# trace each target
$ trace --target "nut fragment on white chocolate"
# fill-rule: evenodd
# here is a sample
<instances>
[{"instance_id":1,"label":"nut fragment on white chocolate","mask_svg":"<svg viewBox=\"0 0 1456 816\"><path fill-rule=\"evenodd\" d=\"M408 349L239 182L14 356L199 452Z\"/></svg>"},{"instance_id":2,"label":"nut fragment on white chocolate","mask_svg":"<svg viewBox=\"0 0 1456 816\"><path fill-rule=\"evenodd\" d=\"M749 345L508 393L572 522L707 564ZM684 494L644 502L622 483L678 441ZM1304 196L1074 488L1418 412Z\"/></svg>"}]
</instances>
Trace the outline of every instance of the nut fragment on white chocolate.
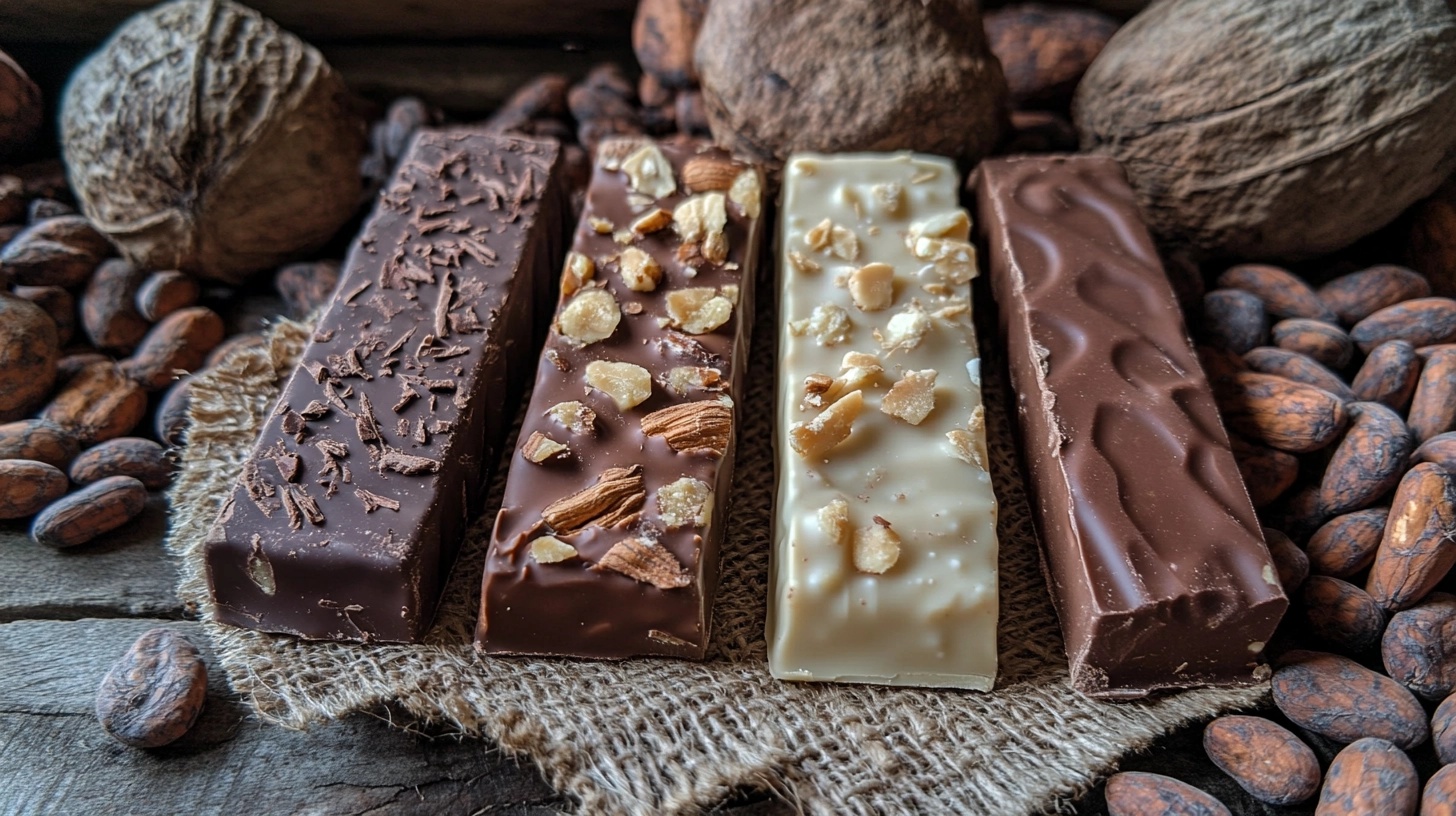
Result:
<instances>
[{"instance_id":1,"label":"nut fragment on white chocolate","mask_svg":"<svg viewBox=\"0 0 1456 816\"><path fill-rule=\"evenodd\" d=\"M776 412L778 482L768 634L770 670L782 679L990 689L996 676L997 577L996 502L989 475L969 281L976 271L967 215L956 205L956 173L948 160L908 154L791 157L786 168L782 210L779 303L788 331L781 331Z\"/></svg>"}]
</instances>

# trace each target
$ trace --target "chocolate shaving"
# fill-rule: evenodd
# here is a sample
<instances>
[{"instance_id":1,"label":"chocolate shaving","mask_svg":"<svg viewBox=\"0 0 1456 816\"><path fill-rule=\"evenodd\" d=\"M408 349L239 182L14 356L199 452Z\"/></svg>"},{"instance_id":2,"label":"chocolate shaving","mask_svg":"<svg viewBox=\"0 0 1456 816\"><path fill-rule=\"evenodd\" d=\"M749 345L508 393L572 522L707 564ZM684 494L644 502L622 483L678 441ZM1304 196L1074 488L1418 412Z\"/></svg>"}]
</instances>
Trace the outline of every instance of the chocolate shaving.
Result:
<instances>
[{"instance_id":1,"label":"chocolate shaving","mask_svg":"<svg viewBox=\"0 0 1456 816\"><path fill-rule=\"evenodd\" d=\"M305 420L316 420L321 418L328 414L331 409L326 405L316 400L312 400L300 414Z\"/></svg>"},{"instance_id":2,"label":"chocolate shaving","mask_svg":"<svg viewBox=\"0 0 1456 816\"><path fill-rule=\"evenodd\" d=\"M458 334L467 334L483 332L486 328L480 321L472 306L467 303L458 310L449 314L449 324L452 331Z\"/></svg>"},{"instance_id":3,"label":"chocolate shaving","mask_svg":"<svg viewBox=\"0 0 1456 816\"><path fill-rule=\"evenodd\" d=\"M342 300L343 303L348 304L352 302L358 295L363 293L371 284L369 281L363 281L346 295Z\"/></svg>"},{"instance_id":4,"label":"chocolate shaving","mask_svg":"<svg viewBox=\"0 0 1456 816\"><path fill-rule=\"evenodd\" d=\"M542 518L557 534L566 535L592 525L611 528L629 522L638 516L646 496L641 465L633 465L629 468L613 467L604 471L593 486L552 503L542 511Z\"/></svg>"},{"instance_id":5,"label":"chocolate shaving","mask_svg":"<svg viewBox=\"0 0 1456 816\"><path fill-rule=\"evenodd\" d=\"M371 513L382 508L397 512L400 508L400 503L396 500L385 497L357 487L353 493L364 504L366 513Z\"/></svg>"},{"instance_id":6,"label":"chocolate shaving","mask_svg":"<svg viewBox=\"0 0 1456 816\"><path fill-rule=\"evenodd\" d=\"M326 343L331 341L334 337L336 333L336 329L321 330L323 329L315 331L313 335L313 342Z\"/></svg>"},{"instance_id":7,"label":"chocolate shaving","mask_svg":"<svg viewBox=\"0 0 1456 816\"><path fill-rule=\"evenodd\" d=\"M377 421L374 416L371 402L367 395L361 395L360 399L361 403L360 413L355 416L356 432L362 442L366 443L375 442L381 442L382 439Z\"/></svg>"},{"instance_id":8,"label":"chocolate shaving","mask_svg":"<svg viewBox=\"0 0 1456 816\"><path fill-rule=\"evenodd\" d=\"M425 425L424 419L420 418L416 426L413 436L415 442L423 446L429 444L429 434Z\"/></svg>"},{"instance_id":9,"label":"chocolate shaving","mask_svg":"<svg viewBox=\"0 0 1456 816\"><path fill-rule=\"evenodd\" d=\"M399 352L408 341L414 334L418 327L412 326L385 350L386 357L392 356Z\"/></svg>"},{"instance_id":10,"label":"chocolate shaving","mask_svg":"<svg viewBox=\"0 0 1456 816\"><path fill-rule=\"evenodd\" d=\"M411 426L409 420L406 418L401 417L397 419L396 430L397 436L404 438L409 438L411 431Z\"/></svg>"},{"instance_id":11,"label":"chocolate shaving","mask_svg":"<svg viewBox=\"0 0 1456 816\"><path fill-rule=\"evenodd\" d=\"M287 495L291 496L296 505L302 512L309 522L314 525L323 525L325 517L316 500L309 496L303 488L298 486L290 486Z\"/></svg>"},{"instance_id":12,"label":"chocolate shaving","mask_svg":"<svg viewBox=\"0 0 1456 816\"><path fill-rule=\"evenodd\" d=\"M400 395L396 403L392 406L392 410L397 413L402 411L420 395L407 380L402 379Z\"/></svg>"},{"instance_id":13,"label":"chocolate shaving","mask_svg":"<svg viewBox=\"0 0 1456 816\"><path fill-rule=\"evenodd\" d=\"M282 416L280 426L283 433L293 436L300 441L306 430L306 421L303 416L289 408Z\"/></svg>"},{"instance_id":14,"label":"chocolate shaving","mask_svg":"<svg viewBox=\"0 0 1456 816\"><path fill-rule=\"evenodd\" d=\"M660 544L645 538L629 538L615 543L591 570L610 570L663 590L686 587L692 583L692 578L673 554Z\"/></svg>"},{"instance_id":15,"label":"chocolate shaving","mask_svg":"<svg viewBox=\"0 0 1456 816\"><path fill-rule=\"evenodd\" d=\"M387 470L410 476L431 474L439 472L441 465L439 461L423 457L415 456L392 449L388 449L381 454L378 461L378 467L381 473Z\"/></svg>"},{"instance_id":16,"label":"chocolate shaving","mask_svg":"<svg viewBox=\"0 0 1456 816\"><path fill-rule=\"evenodd\" d=\"M429 269L418 265L400 250L390 262L386 264L380 275L380 286L384 289L398 289L402 290L412 288L411 284L434 284L435 276Z\"/></svg>"},{"instance_id":17,"label":"chocolate shaving","mask_svg":"<svg viewBox=\"0 0 1456 816\"><path fill-rule=\"evenodd\" d=\"M487 266L494 265L498 260L497 253L481 241L471 238L461 237L458 241L458 245L475 260Z\"/></svg>"},{"instance_id":18,"label":"chocolate shaving","mask_svg":"<svg viewBox=\"0 0 1456 816\"><path fill-rule=\"evenodd\" d=\"M326 400L332 405L347 414L349 410L347 405L337 392L333 382L329 381L323 383L323 389Z\"/></svg>"},{"instance_id":19,"label":"chocolate shaving","mask_svg":"<svg viewBox=\"0 0 1456 816\"><path fill-rule=\"evenodd\" d=\"M282 503L287 515L290 528L294 530L301 529L303 522L303 514L297 503L296 499L291 491L284 491L281 495Z\"/></svg>"},{"instance_id":20,"label":"chocolate shaving","mask_svg":"<svg viewBox=\"0 0 1456 816\"><path fill-rule=\"evenodd\" d=\"M449 329L447 318L453 293L451 274L447 271L443 275L438 288L437 299L434 314L434 331L437 338L448 337Z\"/></svg>"},{"instance_id":21,"label":"chocolate shaving","mask_svg":"<svg viewBox=\"0 0 1456 816\"><path fill-rule=\"evenodd\" d=\"M453 423L448 420L433 420L430 428L431 432L436 434L449 433L453 428Z\"/></svg>"},{"instance_id":22,"label":"chocolate shaving","mask_svg":"<svg viewBox=\"0 0 1456 816\"><path fill-rule=\"evenodd\" d=\"M432 352L433 359L440 360L449 359L467 354L471 351L467 346L457 345L454 345Z\"/></svg>"},{"instance_id":23,"label":"chocolate shaving","mask_svg":"<svg viewBox=\"0 0 1456 816\"><path fill-rule=\"evenodd\" d=\"M296 453L279 451L272 456L274 463L283 479L287 482L296 482L301 470L301 459Z\"/></svg>"},{"instance_id":24,"label":"chocolate shaving","mask_svg":"<svg viewBox=\"0 0 1456 816\"><path fill-rule=\"evenodd\" d=\"M265 516L271 518L277 507L276 503L269 500L276 495L276 488L262 477L257 460L249 460L243 469L240 479L249 497Z\"/></svg>"},{"instance_id":25,"label":"chocolate shaving","mask_svg":"<svg viewBox=\"0 0 1456 816\"><path fill-rule=\"evenodd\" d=\"M314 360L308 360L303 362L303 367L309 372L315 383L321 384L331 377L331 372L322 364Z\"/></svg>"},{"instance_id":26,"label":"chocolate shaving","mask_svg":"<svg viewBox=\"0 0 1456 816\"><path fill-rule=\"evenodd\" d=\"M376 293L367 300L366 304L376 310L383 318L386 323L390 322L396 316L406 310L406 306L398 304L381 293Z\"/></svg>"}]
</instances>

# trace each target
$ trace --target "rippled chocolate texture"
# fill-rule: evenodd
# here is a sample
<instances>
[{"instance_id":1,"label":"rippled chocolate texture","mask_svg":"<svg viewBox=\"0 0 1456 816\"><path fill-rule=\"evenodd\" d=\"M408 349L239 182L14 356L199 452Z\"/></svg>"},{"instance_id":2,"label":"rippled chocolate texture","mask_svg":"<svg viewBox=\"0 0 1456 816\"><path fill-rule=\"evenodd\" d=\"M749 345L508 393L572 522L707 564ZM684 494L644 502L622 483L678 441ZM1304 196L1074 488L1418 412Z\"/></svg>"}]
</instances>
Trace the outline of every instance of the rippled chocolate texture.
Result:
<instances>
[{"instance_id":1,"label":"rippled chocolate texture","mask_svg":"<svg viewBox=\"0 0 1456 816\"><path fill-rule=\"evenodd\" d=\"M485 570L477 647L485 652L615 658L654 655L701 658L707 648L736 437L736 400L746 367L755 268L762 234L761 173L700 142L621 140L600 147L581 220L562 275L561 299L513 459Z\"/></svg>"},{"instance_id":2,"label":"rippled chocolate texture","mask_svg":"<svg viewBox=\"0 0 1456 816\"><path fill-rule=\"evenodd\" d=\"M556 143L459 130L418 134L351 250L338 287L209 535L205 552L216 620L233 625L318 639L413 642L424 638L469 519L481 511L486 486L524 387L566 235L569 204L558 172L560 152Z\"/></svg>"},{"instance_id":3,"label":"rippled chocolate texture","mask_svg":"<svg viewBox=\"0 0 1456 816\"><path fill-rule=\"evenodd\" d=\"M1112 160L1095 157L1034 157L985 162L977 184L978 207L1019 410L1025 465L1029 471L1049 586L1059 613L1075 688L1102 698L1135 698L1154 690L1253 683L1263 673L1256 661L1288 606L1204 376L1191 345L1173 293L1121 168Z\"/></svg>"}]
</instances>

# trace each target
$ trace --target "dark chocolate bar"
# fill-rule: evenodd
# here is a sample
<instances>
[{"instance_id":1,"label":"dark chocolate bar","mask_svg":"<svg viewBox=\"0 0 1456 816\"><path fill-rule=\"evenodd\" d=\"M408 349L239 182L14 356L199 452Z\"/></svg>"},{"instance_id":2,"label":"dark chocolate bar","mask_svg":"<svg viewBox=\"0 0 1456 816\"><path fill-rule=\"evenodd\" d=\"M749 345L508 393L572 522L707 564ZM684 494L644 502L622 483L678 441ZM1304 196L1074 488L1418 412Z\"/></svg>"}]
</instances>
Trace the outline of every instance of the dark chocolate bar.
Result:
<instances>
[{"instance_id":1,"label":"dark chocolate bar","mask_svg":"<svg viewBox=\"0 0 1456 816\"><path fill-rule=\"evenodd\" d=\"M470 517L480 512L490 475L520 399L553 283L567 231L569 206L558 170L560 151L554 142L459 130L421 133L415 139L351 250L341 282L210 533L204 549L217 620L233 625L318 639L411 642L424 638Z\"/></svg>"},{"instance_id":2,"label":"dark chocolate bar","mask_svg":"<svg viewBox=\"0 0 1456 816\"><path fill-rule=\"evenodd\" d=\"M762 178L758 169L734 162L725 152L694 141L617 140L601 147L579 226L562 275L561 297L509 475L485 569L477 645L483 652L617 658L651 654L701 658L707 646L736 437L737 400L746 365L754 274L763 229L760 215Z\"/></svg>"},{"instance_id":3,"label":"dark chocolate bar","mask_svg":"<svg viewBox=\"0 0 1456 816\"><path fill-rule=\"evenodd\" d=\"M1075 688L1098 697L1131 698L1161 689L1253 683L1261 673L1257 659L1288 605L1171 287L1121 168L1112 159L1079 156L1002 159L982 164L977 185L978 207L1015 390L1048 583L1060 617Z\"/></svg>"}]
</instances>

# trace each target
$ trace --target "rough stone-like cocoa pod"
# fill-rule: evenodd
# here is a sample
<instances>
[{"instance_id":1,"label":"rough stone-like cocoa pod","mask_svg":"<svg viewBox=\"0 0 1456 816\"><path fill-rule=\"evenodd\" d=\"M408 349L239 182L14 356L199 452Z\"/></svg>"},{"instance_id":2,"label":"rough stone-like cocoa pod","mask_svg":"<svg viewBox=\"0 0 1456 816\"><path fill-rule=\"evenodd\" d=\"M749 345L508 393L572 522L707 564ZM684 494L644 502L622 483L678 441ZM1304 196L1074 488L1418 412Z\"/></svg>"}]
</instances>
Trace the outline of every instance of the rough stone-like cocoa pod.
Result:
<instances>
[{"instance_id":1,"label":"rough stone-like cocoa pod","mask_svg":"<svg viewBox=\"0 0 1456 816\"><path fill-rule=\"evenodd\" d=\"M122 437L103 442L81 453L69 468L70 479L78 485L87 485L112 476L130 476L139 480L150 490L158 490L166 487L171 483L176 467L163 446L153 440L135 437Z\"/></svg>"},{"instance_id":2,"label":"rough stone-like cocoa pod","mask_svg":"<svg viewBox=\"0 0 1456 816\"><path fill-rule=\"evenodd\" d=\"M1304 610L1312 631L1316 636L1350 654L1360 654L1379 645L1386 622L1385 611L1362 589L1338 578L1314 574L1305 584L1302 594Z\"/></svg>"},{"instance_id":3,"label":"rough stone-like cocoa pod","mask_svg":"<svg viewBox=\"0 0 1456 816\"><path fill-rule=\"evenodd\" d=\"M61 348L65 347L73 337L76 326L76 303L71 293L63 288L54 286L18 286L12 291L15 296L33 303L45 311L56 325L58 343Z\"/></svg>"},{"instance_id":4,"label":"rough stone-like cocoa pod","mask_svg":"<svg viewBox=\"0 0 1456 816\"><path fill-rule=\"evenodd\" d=\"M1356 324L1349 334L1363 352L1368 353L1381 343L1397 339L1405 340L1418 347L1456 342L1456 300L1439 297L1430 297L1405 301L1378 311Z\"/></svg>"},{"instance_id":5,"label":"rough stone-like cocoa pod","mask_svg":"<svg viewBox=\"0 0 1456 816\"><path fill-rule=\"evenodd\" d=\"M1274 343L1278 347L1303 354L1334 370L1341 370L1350 363L1354 352L1354 345L1349 336L1339 326L1323 321L1304 318L1289 318L1278 322L1272 327L1271 332Z\"/></svg>"},{"instance_id":6,"label":"rough stone-like cocoa pod","mask_svg":"<svg viewBox=\"0 0 1456 816\"><path fill-rule=\"evenodd\" d=\"M1269 325L1264 305L1258 296L1240 289L1225 288L1211 291L1204 295L1203 302L1201 332L1204 342L1213 347L1241 354L1263 344L1268 336Z\"/></svg>"},{"instance_id":7,"label":"rough stone-like cocoa pod","mask_svg":"<svg viewBox=\"0 0 1456 816\"><path fill-rule=\"evenodd\" d=\"M1210 794L1176 779L1158 774L1142 772L1122 772L1109 777L1105 790L1105 795L1109 816L1230 816L1228 809Z\"/></svg>"},{"instance_id":8,"label":"rough stone-like cocoa pod","mask_svg":"<svg viewBox=\"0 0 1456 816\"><path fill-rule=\"evenodd\" d=\"M96 269L81 299L81 316L86 335L96 347L121 355L130 354L152 326L136 309L137 293L146 275L124 259L111 259L101 263Z\"/></svg>"},{"instance_id":9,"label":"rough stone-like cocoa pod","mask_svg":"<svg viewBox=\"0 0 1456 816\"><path fill-rule=\"evenodd\" d=\"M65 355L57 361L57 382L63 384L68 382L88 366L98 363L114 364L113 358L98 352L87 352L83 351Z\"/></svg>"},{"instance_id":10,"label":"rough stone-like cocoa pod","mask_svg":"<svg viewBox=\"0 0 1456 816\"><path fill-rule=\"evenodd\" d=\"M188 409L190 400L191 376L185 376L172 385L167 391L157 409L154 418L154 426L158 439L169 445L179 446L185 443L185 433L189 424Z\"/></svg>"},{"instance_id":11,"label":"rough stone-like cocoa pod","mask_svg":"<svg viewBox=\"0 0 1456 816\"><path fill-rule=\"evenodd\" d=\"M1291 454L1253 443L1233 433L1230 437L1231 447L1241 475L1244 480L1252 502L1256 508L1263 508L1276 500L1297 480L1299 467L1298 459Z\"/></svg>"},{"instance_id":12,"label":"rough stone-like cocoa pod","mask_svg":"<svg viewBox=\"0 0 1456 816\"><path fill-rule=\"evenodd\" d=\"M1442 345L1417 350L1424 361L1407 416L1407 422L1417 442L1422 443L1442 433L1456 429L1456 345Z\"/></svg>"},{"instance_id":13,"label":"rough stone-like cocoa pod","mask_svg":"<svg viewBox=\"0 0 1456 816\"><path fill-rule=\"evenodd\" d=\"M1378 265L1333 280L1321 287L1317 294L1345 325L1353 326L1377 311L1404 301L1431 296L1431 286L1423 275L1404 267L1393 265Z\"/></svg>"},{"instance_id":14,"label":"rough stone-like cocoa pod","mask_svg":"<svg viewBox=\"0 0 1456 816\"><path fill-rule=\"evenodd\" d=\"M1361 509L1374 503L1398 484L1415 444L1414 436L1396 412L1377 402L1355 402L1345 406L1351 418L1349 428L1328 463L1321 482L1320 497L1322 507L1327 514L1335 515Z\"/></svg>"},{"instance_id":15,"label":"rough stone-like cocoa pod","mask_svg":"<svg viewBox=\"0 0 1456 816\"><path fill-rule=\"evenodd\" d=\"M83 447L102 441L126 435L143 419L147 408L146 394L137 383L126 377L115 363L104 360L86 365L63 386L42 413L43 418L63 428L76 437Z\"/></svg>"},{"instance_id":16,"label":"rough stone-like cocoa pod","mask_svg":"<svg viewBox=\"0 0 1456 816\"><path fill-rule=\"evenodd\" d=\"M137 479L127 476L113 476L96 482L50 504L31 524L31 537L39 543L56 548L68 548L83 544L98 536L122 526L140 514L145 507L147 496L146 487Z\"/></svg>"},{"instance_id":17,"label":"rough stone-like cocoa pod","mask_svg":"<svg viewBox=\"0 0 1456 816\"><path fill-rule=\"evenodd\" d=\"M697 85L698 77L694 62L694 49L707 7L707 0L639 0L632 32L632 45L642 69L656 78L667 88L684 89Z\"/></svg>"},{"instance_id":18,"label":"rough stone-like cocoa pod","mask_svg":"<svg viewBox=\"0 0 1456 816\"><path fill-rule=\"evenodd\" d=\"M195 277L176 270L153 272L137 289L135 303L137 312L147 321L156 322L181 309L195 304L202 293L200 283Z\"/></svg>"},{"instance_id":19,"label":"rough stone-like cocoa pod","mask_svg":"<svg viewBox=\"0 0 1456 816\"><path fill-rule=\"evenodd\" d=\"M223 362L236 352L243 349L262 347L266 341L263 331L257 331L234 335L228 338L213 349L204 360L203 369L215 367Z\"/></svg>"},{"instance_id":20,"label":"rough stone-like cocoa pod","mask_svg":"<svg viewBox=\"0 0 1456 816\"><path fill-rule=\"evenodd\" d=\"M1257 716L1231 715L1217 718L1206 726L1203 733L1203 746L1210 760L1256 799L1273 805L1292 805L1305 801L1316 794L1320 788L1321 769L1314 752L1294 734L1270 720Z\"/></svg>"},{"instance_id":21,"label":"rough stone-like cocoa pod","mask_svg":"<svg viewBox=\"0 0 1456 816\"><path fill-rule=\"evenodd\" d=\"M1279 376L1323 389L1344 401L1353 401L1356 395L1340 376L1322 364L1302 353L1277 347L1262 346L1250 350L1244 354L1244 361L1250 370ZM1323 324L1312 321L1316 326Z\"/></svg>"},{"instance_id":22,"label":"rough stone-like cocoa pod","mask_svg":"<svg viewBox=\"0 0 1456 816\"><path fill-rule=\"evenodd\" d=\"M1386 526L1389 509L1385 507L1375 507L1337 516L1324 524L1310 537L1305 549L1313 574L1344 578L1354 576L1373 562Z\"/></svg>"},{"instance_id":23,"label":"rough stone-like cocoa pod","mask_svg":"<svg viewBox=\"0 0 1456 816\"><path fill-rule=\"evenodd\" d=\"M1263 531L1280 583L1286 594L1291 596L1304 584L1310 573L1309 562L1305 553L1284 533L1274 528L1265 526Z\"/></svg>"},{"instance_id":24,"label":"rough stone-like cocoa pod","mask_svg":"<svg viewBox=\"0 0 1456 816\"><path fill-rule=\"evenodd\" d=\"M1411 748L1424 742L1430 733L1424 709L1409 690L1390 678L1372 671L1350 659L1334 654L1293 649L1280 657L1271 682L1274 702L1281 712L1294 723L1313 732L1340 742L1352 742L1363 737L1377 737L1389 740L1402 748Z\"/></svg>"},{"instance_id":25,"label":"rough stone-like cocoa pod","mask_svg":"<svg viewBox=\"0 0 1456 816\"><path fill-rule=\"evenodd\" d=\"M328 303L339 279L339 265L335 262L326 260L291 264L280 268L275 276L275 287L283 299L291 316L297 319L307 318L314 310Z\"/></svg>"},{"instance_id":26,"label":"rough stone-like cocoa pod","mask_svg":"<svg viewBox=\"0 0 1456 816\"><path fill-rule=\"evenodd\" d=\"M1327 391L1277 376L1247 371L1236 374L1233 379L1233 387L1222 404L1225 419L1232 428L1249 437L1275 448L1293 453L1306 453L1321 449L1335 440L1344 428L1347 417L1341 400Z\"/></svg>"},{"instance_id":27,"label":"rough stone-like cocoa pod","mask_svg":"<svg viewBox=\"0 0 1456 816\"><path fill-rule=\"evenodd\" d=\"M1446 432L1432 437L1419 445L1411 456L1411 463L1431 462L1438 465L1449 472L1456 472L1456 432Z\"/></svg>"},{"instance_id":28,"label":"rough stone-like cocoa pod","mask_svg":"<svg viewBox=\"0 0 1456 816\"><path fill-rule=\"evenodd\" d=\"M28 419L0 425L0 459L22 459L42 462L62 470L66 469L80 450L79 442L63 428L43 419Z\"/></svg>"},{"instance_id":29,"label":"rough stone-like cocoa pod","mask_svg":"<svg viewBox=\"0 0 1456 816\"><path fill-rule=\"evenodd\" d=\"M201 367L207 356L225 337L224 323L216 313L205 307L191 307L171 314L152 328L132 357L122 363L123 368L129 376L149 390L158 390L166 387L174 381L179 371L192 372Z\"/></svg>"},{"instance_id":30,"label":"rough stone-like cocoa pod","mask_svg":"<svg viewBox=\"0 0 1456 816\"><path fill-rule=\"evenodd\" d=\"M1008 84L1012 108L1033 108L1066 111L1078 81L1120 25L1116 20L1093 10L1044 5L1039 3L1021 3L986 12L984 24L991 50L1001 63Z\"/></svg>"},{"instance_id":31,"label":"rough stone-like cocoa pod","mask_svg":"<svg viewBox=\"0 0 1456 816\"><path fill-rule=\"evenodd\" d=\"M25 518L35 514L65 494L69 485L64 473L52 465L37 461L20 459L0 459L0 520Z\"/></svg>"},{"instance_id":32,"label":"rough stone-like cocoa pod","mask_svg":"<svg viewBox=\"0 0 1456 816\"><path fill-rule=\"evenodd\" d=\"M1391 616L1381 641L1382 658L1388 675L1420 697L1430 700L1442 699L1456 691L1456 596L1435 591L1420 604Z\"/></svg>"},{"instance_id":33,"label":"rough stone-like cocoa pod","mask_svg":"<svg viewBox=\"0 0 1456 816\"><path fill-rule=\"evenodd\" d=\"M1429 779L1423 791L1419 812L1424 816L1447 816L1456 812L1456 767L1447 766L1440 769Z\"/></svg>"},{"instance_id":34,"label":"rough stone-like cocoa pod","mask_svg":"<svg viewBox=\"0 0 1456 816\"><path fill-rule=\"evenodd\" d=\"M1386 527L1367 584L1366 590L1388 611L1404 609L1416 604L1434 588L1456 562L1456 542L1451 539L1451 531L1456 528L1456 483L1448 472L1433 463L1421 463L1412 468L1401 480L1392 501Z\"/></svg>"},{"instance_id":35,"label":"rough stone-like cocoa pod","mask_svg":"<svg viewBox=\"0 0 1456 816\"><path fill-rule=\"evenodd\" d=\"M1351 388L1358 400L1379 402L1397 411L1404 412L1416 388L1422 364L1414 346L1403 340L1393 340L1379 345L1372 350L1354 378Z\"/></svg>"},{"instance_id":36,"label":"rough stone-like cocoa pod","mask_svg":"<svg viewBox=\"0 0 1456 816\"><path fill-rule=\"evenodd\" d=\"M1443 700L1433 713L1431 723L1432 741L1438 758L1444 764L1456 763L1456 695L1452 695Z\"/></svg>"},{"instance_id":37,"label":"rough stone-like cocoa pod","mask_svg":"<svg viewBox=\"0 0 1456 816\"><path fill-rule=\"evenodd\" d=\"M1420 794L1419 776L1412 762L1398 746L1379 738L1362 738L1351 743L1338 753L1328 769L1315 813L1318 816L1415 816Z\"/></svg>"},{"instance_id":38,"label":"rough stone-like cocoa pod","mask_svg":"<svg viewBox=\"0 0 1456 816\"><path fill-rule=\"evenodd\" d=\"M8 422L26 416L49 392L56 379L56 361L60 354L55 324L39 306L0 290L0 422Z\"/></svg>"},{"instance_id":39,"label":"rough stone-like cocoa pod","mask_svg":"<svg viewBox=\"0 0 1456 816\"><path fill-rule=\"evenodd\" d=\"M1258 296L1270 314L1279 318L1306 318L1336 323L1338 319L1304 280L1282 268L1264 264L1241 264L1230 268L1220 275L1217 281L1218 287L1242 289Z\"/></svg>"},{"instance_id":40,"label":"rough stone-like cocoa pod","mask_svg":"<svg viewBox=\"0 0 1456 816\"><path fill-rule=\"evenodd\" d=\"M180 738L192 727L202 710L207 693L207 670L197 648L183 636L169 629L157 628L144 633L113 666L102 681L97 693L96 712L101 725L112 736L125 744L145 749L166 745Z\"/></svg>"}]
</instances>

